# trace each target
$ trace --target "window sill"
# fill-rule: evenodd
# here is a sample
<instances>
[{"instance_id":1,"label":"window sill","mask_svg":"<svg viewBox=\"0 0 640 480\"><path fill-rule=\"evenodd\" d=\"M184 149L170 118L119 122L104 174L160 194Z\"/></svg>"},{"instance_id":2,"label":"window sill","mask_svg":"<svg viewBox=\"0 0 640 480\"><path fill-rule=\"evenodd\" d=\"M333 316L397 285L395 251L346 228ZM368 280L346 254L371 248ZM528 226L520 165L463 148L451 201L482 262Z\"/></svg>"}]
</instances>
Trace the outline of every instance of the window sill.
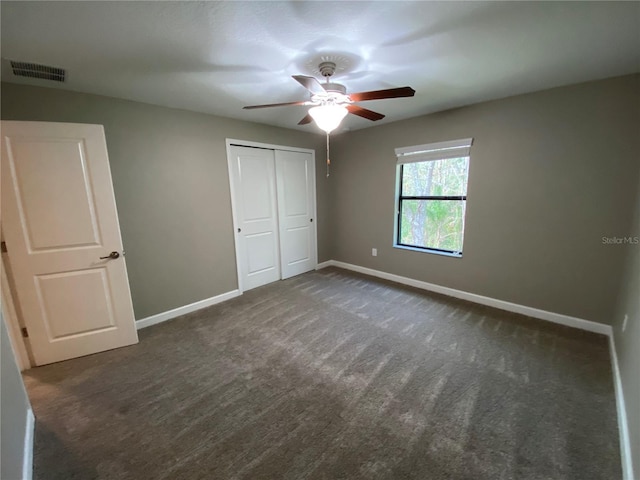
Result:
<instances>
[{"instance_id":1,"label":"window sill","mask_svg":"<svg viewBox=\"0 0 640 480\"><path fill-rule=\"evenodd\" d=\"M457 258L462 258L462 253L452 253L429 249L414 247L402 245L394 244L393 247L400 249L414 251L424 253L433 254L450 257Z\"/></svg>"}]
</instances>

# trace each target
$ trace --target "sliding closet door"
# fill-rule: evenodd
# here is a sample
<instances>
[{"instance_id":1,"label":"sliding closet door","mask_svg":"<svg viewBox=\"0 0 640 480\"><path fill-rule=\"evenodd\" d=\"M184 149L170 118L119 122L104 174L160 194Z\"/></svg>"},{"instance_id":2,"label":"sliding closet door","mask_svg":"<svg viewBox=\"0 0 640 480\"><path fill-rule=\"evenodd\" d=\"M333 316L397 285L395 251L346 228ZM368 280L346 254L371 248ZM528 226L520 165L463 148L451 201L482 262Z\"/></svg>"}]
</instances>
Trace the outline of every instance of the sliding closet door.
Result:
<instances>
[{"instance_id":1,"label":"sliding closet door","mask_svg":"<svg viewBox=\"0 0 640 480\"><path fill-rule=\"evenodd\" d=\"M232 191L237 225L239 270L241 277L241 286L245 291L281 279L279 248L274 151L266 149L232 146L230 150L231 158Z\"/></svg>"},{"instance_id":2,"label":"sliding closet door","mask_svg":"<svg viewBox=\"0 0 640 480\"><path fill-rule=\"evenodd\" d=\"M285 279L314 269L316 265L316 232L314 215L315 207L315 171L311 153L275 150L277 190L282 278Z\"/></svg>"}]
</instances>

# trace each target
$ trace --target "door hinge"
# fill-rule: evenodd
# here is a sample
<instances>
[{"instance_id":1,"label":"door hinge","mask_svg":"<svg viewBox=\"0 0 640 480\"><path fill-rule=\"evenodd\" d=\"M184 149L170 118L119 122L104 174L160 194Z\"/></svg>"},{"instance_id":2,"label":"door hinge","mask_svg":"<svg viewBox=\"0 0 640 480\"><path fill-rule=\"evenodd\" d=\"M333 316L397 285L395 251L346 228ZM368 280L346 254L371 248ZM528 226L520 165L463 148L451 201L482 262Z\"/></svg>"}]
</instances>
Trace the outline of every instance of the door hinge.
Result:
<instances>
[{"instance_id":1,"label":"door hinge","mask_svg":"<svg viewBox=\"0 0 640 480\"><path fill-rule=\"evenodd\" d=\"M0 243L0 250L2 253L6 253L8 252L7 248L6 243L7 242L3 241L1 242Z\"/></svg>"},{"instance_id":2,"label":"door hinge","mask_svg":"<svg viewBox=\"0 0 640 480\"><path fill-rule=\"evenodd\" d=\"M28 338L29 336L28 331L26 327L22 327L21 330L23 338Z\"/></svg>"}]
</instances>

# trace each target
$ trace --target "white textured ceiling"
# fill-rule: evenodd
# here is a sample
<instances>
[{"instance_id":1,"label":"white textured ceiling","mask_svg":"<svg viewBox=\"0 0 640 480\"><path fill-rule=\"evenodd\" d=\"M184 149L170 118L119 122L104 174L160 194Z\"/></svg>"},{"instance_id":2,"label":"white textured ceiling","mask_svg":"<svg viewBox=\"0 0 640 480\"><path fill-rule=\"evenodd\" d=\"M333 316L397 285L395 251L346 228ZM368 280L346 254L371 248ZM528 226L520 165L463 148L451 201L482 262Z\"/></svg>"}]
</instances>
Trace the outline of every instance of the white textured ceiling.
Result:
<instances>
[{"instance_id":1,"label":"white textured ceiling","mask_svg":"<svg viewBox=\"0 0 640 480\"><path fill-rule=\"evenodd\" d=\"M1 2L2 77L4 81L48 86L121 98L309 131L319 131L314 124L299 127L295 124L306 114L306 107L283 107L260 110L241 110L244 105L305 100L308 92L289 76L296 74L312 74L321 57L337 58L344 69L333 80L345 84L350 93L409 85L417 91L416 97L364 102L360 105L388 116L376 123L350 115L343 123L344 128L357 129L485 100L640 71L640 2L358 2ZM65 84L14 77L6 67L6 59L39 63L65 68L69 77Z\"/></svg>"}]
</instances>

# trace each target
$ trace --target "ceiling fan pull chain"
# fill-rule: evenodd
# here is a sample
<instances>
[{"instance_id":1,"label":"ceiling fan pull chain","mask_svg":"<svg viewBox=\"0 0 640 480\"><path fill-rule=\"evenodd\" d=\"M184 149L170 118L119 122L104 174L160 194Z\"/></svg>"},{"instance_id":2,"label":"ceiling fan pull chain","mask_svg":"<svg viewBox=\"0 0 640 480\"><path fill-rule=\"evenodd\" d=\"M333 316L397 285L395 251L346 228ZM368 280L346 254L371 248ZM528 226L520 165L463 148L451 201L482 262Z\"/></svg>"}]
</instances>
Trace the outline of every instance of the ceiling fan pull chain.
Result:
<instances>
[{"instance_id":1,"label":"ceiling fan pull chain","mask_svg":"<svg viewBox=\"0 0 640 480\"><path fill-rule=\"evenodd\" d=\"M327 172L326 176L329 177L330 171L330 161L329 152L330 154L329 145L329 134L328 132L326 138L327 158Z\"/></svg>"}]
</instances>

